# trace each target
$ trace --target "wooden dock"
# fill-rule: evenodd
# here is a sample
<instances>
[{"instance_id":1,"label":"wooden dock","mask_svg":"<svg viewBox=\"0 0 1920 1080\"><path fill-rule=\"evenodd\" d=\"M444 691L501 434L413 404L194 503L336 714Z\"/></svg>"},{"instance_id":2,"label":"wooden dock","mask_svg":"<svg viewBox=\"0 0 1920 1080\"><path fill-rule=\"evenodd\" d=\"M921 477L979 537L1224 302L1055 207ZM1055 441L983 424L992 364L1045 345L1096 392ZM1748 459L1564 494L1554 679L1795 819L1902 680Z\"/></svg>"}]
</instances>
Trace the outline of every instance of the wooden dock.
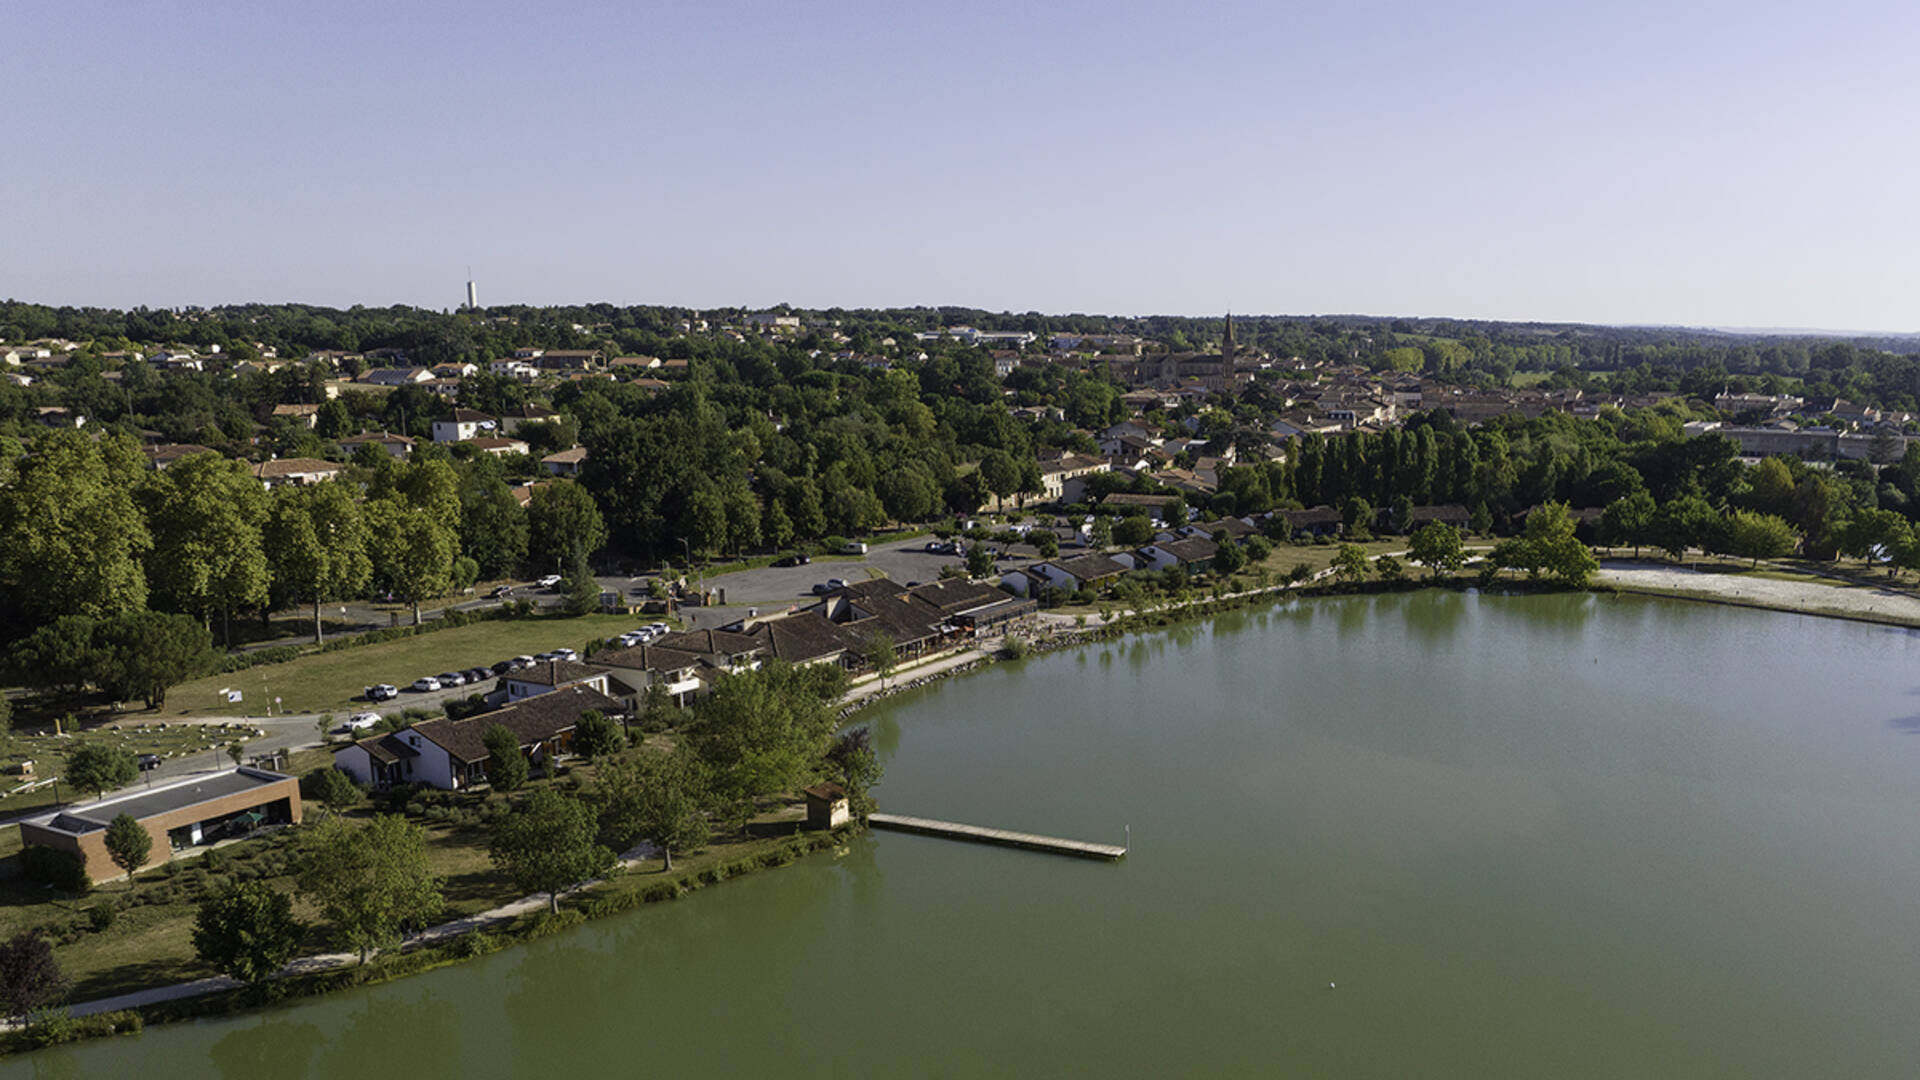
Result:
<instances>
[{"instance_id":1,"label":"wooden dock","mask_svg":"<svg viewBox=\"0 0 1920 1080\"><path fill-rule=\"evenodd\" d=\"M1117 860L1129 853L1127 846L1093 843L895 814L874 813L869 816L869 824L876 828L1006 846L1086 858Z\"/></svg>"}]
</instances>

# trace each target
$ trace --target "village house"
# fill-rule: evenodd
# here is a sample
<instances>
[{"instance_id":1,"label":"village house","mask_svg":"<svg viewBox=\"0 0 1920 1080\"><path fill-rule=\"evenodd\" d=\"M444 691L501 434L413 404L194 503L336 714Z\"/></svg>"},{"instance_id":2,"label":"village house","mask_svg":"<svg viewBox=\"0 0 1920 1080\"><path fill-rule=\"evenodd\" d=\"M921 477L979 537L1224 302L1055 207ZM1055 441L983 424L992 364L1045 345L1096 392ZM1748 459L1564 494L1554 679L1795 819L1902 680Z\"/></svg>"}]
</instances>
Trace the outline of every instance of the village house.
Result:
<instances>
[{"instance_id":1,"label":"village house","mask_svg":"<svg viewBox=\"0 0 1920 1080\"><path fill-rule=\"evenodd\" d=\"M1272 511L1268 517L1279 516L1287 522L1289 536L1337 536L1343 531L1344 523L1341 514L1332 507L1322 504L1311 508L1298 510L1285 509Z\"/></svg>"},{"instance_id":2,"label":"village house","mask_svg":"<svg viewBox=\"0 0 1920 1080\"><path fill-rule=\"evenodd\" d=\"M199 453L214 453L210 448L197 444L158 444L144 447L143 451L148 458L150 467L161 472L180 459Z\"/></svg>"},{"instance_id":3,"label":"village house","mask_svg":"<svg viewBox=\"0 0 1920 1080\"><path fill-rule=\"evenodd\" d=\"M692 653L653 645L636 645L628 647L603 650L593 655L593 667L606 672L608 680L608 693L618 698L628 711L637 711L645 706L645 697L651 687L658 685L675 706L686 706L702 689L700 657Z\"/></svg>"},{"instance_id":4,"label":"village house","mask_svg":"<svg viewBox=\"0 0 1920 1080\"><path fill-rule=\"evenodd\" d=\"M495 419L484 413L469 409L455 409L448 417L433 420L432 426L433 441L440 443L468 441L484 434L491 435L496 427Z\"/></svg>"},{"instance_id":5,"label":"village house","mask_svg":"<svg viewBox=\"0 0 1920 1080\"><path fill-rule=\"evenodd\" d=\"M392 387L421 384L431 381L433 377L426 368L382 367L367 369L356 381L368 385Z\"/></svg>"},{"instance_id":6,"label":"village house","mask_svg":"<svg viewBox=\"0 0 1920 1080\"><path fill-rule=\"evenodd\" d=\"M538 367L523 359L508 358L489 361L489 370L491 374L530 382L539 375Z\"/></svg>"},{"instance_id":7,"label":"village house","mask_svg":"<svg viewBox=\"0 0 1920 1080\"><path fill-rule=\"evenodd\" d=\"M363 445L370 444L378 446L387 452L393 458L404 460L410 456L414 443L413 439L404 435L382 432L352 436L339 441L342 448L350 454Z\"/></svg>"},{"instance_id":8,"label":"village house","mask_svg":"<svg viewBox=\"0 0 1920 1080\"><path fill-rule=\"evenodd\" d=\"M1054 502L1078 502L1084 496L1087 476L1110 471L1113 465L1103 459L1070 454L1050 461L1042 461L1039 467L1044 499Z\"/></svg>"},{"instance_id":9,"label":"village house","mask_svg":"<svg viewBox=\"0 0 1920 1080\"><path fill-rule=\"evenodd\" d=\"M591 709L612 717L622 712L621 702L585 686L574 685L461 720L433 719L398 731L362 739L334 753L334 766L362 786L380 790L397 784L420 783L447 790L463 790L486 782L485 766L489 756L483 737L496 724L513 732L523 755L536 765L570 753L579 716Z\"/></svg>"},{"instance_id":10,"label":"village house","mask_svg":"<svg viewBox=\"0 0 1920 1080\"><path fill-rule=\"evenodd\" d=\"M1220 548L1215 541L1205 537L1190 537L1145 545L1134 554L1134 569L1157 571L1176 566L1182 567L1190 573L1197 573L1207 568Z\"/></svg>"},{"instance_id":11,"label":"village house","mask_svg":"<svg viewBox=\"0 0 1920 1080\"><path fill-rule=\"evenodd\" d=\"M597 369L602 365L603 354L597 350L541 350L537 357L539 369L546 371L585 371Z\"/></svg>"},{"instance_id":12,"label":"village house","mask_svg":"<svg viewBox=\"0 0 1920 1080\"><path fill-rule=\"evenodd\" d=\"M270 460L256 465L253 470L255 476L269 489L288 484L306 485L335 479L345 467L340 464L312 458L288 458Z\"/></svg>"},{"instance_id":13,"label":"village house","mask_svg":"<svg viewBox=\"0 0 1920 1080\"><path fill-rule=\"evenodd\" d=\"M466 441L474 450L497 456L503 456L515 454L528 454L530 450L529 444L522 440L495 436L483 436Z\"/></svg>"},{"instance_id":14,"label":"village house","mask_svg":"<svg viewBox=\"0 0 1920 1080\"><path fill-rule=\"evenodd\" d=\"M603 694L611 692L607 669L600 665L560 660L549 660L506 674L501 680L506 702L510 703L573 686L584 686Z\"/></svg>"},{"instance_id":15,"label":"village house","mask_svg":"<svg viewBox=\"0 0 1920 1080\"><path fill-rule=\"evenodd\" d=\"M1143 513L1156 523L1165 523L1167 503L1173 498L1173 494L1140 494L1125 492L1115 492L1107 495L1100 501L1100 506L1112 509L1125 516Z\"/></svg>"},{"instance_id":16,"label":"village house","mask_svg":"<svg viewBox=\"0 0 1920 1080\"><path fill-rule=\"evenodd\" d=\"M1088 587L1096 588L1118 578L1131 569L1130 565L1103 554L1089 554L1063 560L1037 562L1002 575L1001 586L1016 595L1037 598L1043 590L1054 589L1066 593L1073 593Z\"/></svg>"},{"instance_id":17,"label":"village house","mask_svg":"<svg viewBox=\"0 0 1920 1080\"><path fill-rule=\"evenodd\" d=\"M583 447L575 447L548 455L542 459L542 464L552 476L577 477L587 456L587 450Z\"/></svg>"},{"instance_id":18,"label":"village house","mask_svg":"<svg viewBox=\"0 0 1920 1080\"><path fill-rule=\"evenodd\" d=\"M538 403L530 403L504 413L498 419L500 430L507 434L515 434L522 425L530 423L546 423L561 420L561 414L554 410Z\"/></svg>"},{"instance_id":19,"label":"village house","mask_svg":"<svg viewBox=\"0 0 1920 1080\"><path fill-rule=\"evenodd\" d=\"M275 405L270 414L274 419L285 418L293 421L309 429L316 428L319 406L314 404L296 403Z\"/></svg>"}]
</instances>

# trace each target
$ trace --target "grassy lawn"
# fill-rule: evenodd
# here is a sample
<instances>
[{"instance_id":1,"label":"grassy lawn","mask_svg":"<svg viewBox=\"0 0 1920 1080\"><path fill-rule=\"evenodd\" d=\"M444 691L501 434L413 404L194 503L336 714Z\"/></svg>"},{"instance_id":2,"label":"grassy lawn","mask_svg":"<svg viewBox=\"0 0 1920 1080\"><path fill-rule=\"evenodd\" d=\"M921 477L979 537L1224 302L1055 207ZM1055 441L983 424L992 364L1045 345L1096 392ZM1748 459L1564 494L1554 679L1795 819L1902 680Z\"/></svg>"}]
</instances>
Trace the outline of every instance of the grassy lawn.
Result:
<instances>
[{"instance_id":1,"label":"grassy lawn","mask_svg":"<svg viewBox=\"0 0 1920 1080\"><path fill-rule=\"evenodd\" d=\"M162 714L186 716L199 715L263 714L276 696L282 700L275 712L348 712L366 705L353 700L370 684L387 682L404 687L420 676L493 663L514 655L536 653L562 647L582 648L589 639L603 638L635 627L646 621L638 616L595 614L571 618L547 617L487 621L395 641L305 656L293 661L204 678L172 688ZM243 702L230 705L219 692L225 687L242 691ZM405 697L388 704L396 708L406 704Z\"/></svg>"},{"instance_id":2,"label":"grassy lawn","mask_svg":"<svg viewBox=\"0 0 1920 1080\"><path fill-rule=\"evenodd\" d=\"M175 725L163 728L157 723L126 719L76 732L69 726L65 734L15 733L0 735L0 764L11 768L28 759L34 762L33 776L10 772L0 775L0 813L9 814L53 804L54 786L39 782L46 778L65 775L67 756L80 746L94 744L122 746L136 755L150 753L169 758L221 750L232 743L252 738L254 729L248 725ZM59 792L64 801L72 801L79 793L64 784Z\"/></svg>"}]
</instances>

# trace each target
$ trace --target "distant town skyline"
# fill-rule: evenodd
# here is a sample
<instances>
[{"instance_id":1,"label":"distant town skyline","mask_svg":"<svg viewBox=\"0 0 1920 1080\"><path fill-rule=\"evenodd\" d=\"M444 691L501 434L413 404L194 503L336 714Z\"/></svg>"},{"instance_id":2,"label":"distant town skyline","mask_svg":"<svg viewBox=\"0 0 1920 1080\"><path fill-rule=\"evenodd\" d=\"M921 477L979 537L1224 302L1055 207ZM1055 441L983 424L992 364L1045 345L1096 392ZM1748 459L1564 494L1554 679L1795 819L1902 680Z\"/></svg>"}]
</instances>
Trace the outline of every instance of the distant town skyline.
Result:
<instances>
[{"instance_id":1,"label":"distant town skyline","mask_svg":"<svg viewBox=\"0 0 1920 1080\"><path fill-rule=\"evenodd\" d=\"M1904 258L1920 231L1906 179L1920 169L1904 45L1920 34L1920 11L1900 3L1616 5L1595 9L1508 4L1198 5L844 4L818 10L763 3L540 9L477 0L456 4L338 4L306 9L29 5L14 14L16 61L7 92L14 154L0 186L8 210L0 295L49 304L120 307L296 302L460 308L471 276L483 303L850 307L946 305L1047 313L1332 314L1896 333L1918 330Z\"/></svg>"}]
</instances>

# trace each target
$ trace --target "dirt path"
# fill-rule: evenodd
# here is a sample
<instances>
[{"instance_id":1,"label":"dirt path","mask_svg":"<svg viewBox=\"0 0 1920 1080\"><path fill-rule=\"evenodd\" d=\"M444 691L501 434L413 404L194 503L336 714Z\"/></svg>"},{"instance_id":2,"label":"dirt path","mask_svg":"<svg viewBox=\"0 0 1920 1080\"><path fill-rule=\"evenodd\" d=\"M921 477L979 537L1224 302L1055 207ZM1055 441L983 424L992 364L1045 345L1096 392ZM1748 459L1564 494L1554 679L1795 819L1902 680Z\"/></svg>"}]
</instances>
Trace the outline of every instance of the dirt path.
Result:
<instances>
[{"instance_id":1,"label":"dirt path","mask_svg":"<svg viewBox=\"0 0 1920 1080\"><path fill-rule=\"evenodd\" d=\"M1895 590L1835 582L1831 584L1781 580L1744 575L1696 571L1681 567L1610 561L1603 563L1596 580L1625 589L1680 593L1707 599L1782 610L1846 617L1920 624L1920 598Z\"/></svg>"}]
</instances>

